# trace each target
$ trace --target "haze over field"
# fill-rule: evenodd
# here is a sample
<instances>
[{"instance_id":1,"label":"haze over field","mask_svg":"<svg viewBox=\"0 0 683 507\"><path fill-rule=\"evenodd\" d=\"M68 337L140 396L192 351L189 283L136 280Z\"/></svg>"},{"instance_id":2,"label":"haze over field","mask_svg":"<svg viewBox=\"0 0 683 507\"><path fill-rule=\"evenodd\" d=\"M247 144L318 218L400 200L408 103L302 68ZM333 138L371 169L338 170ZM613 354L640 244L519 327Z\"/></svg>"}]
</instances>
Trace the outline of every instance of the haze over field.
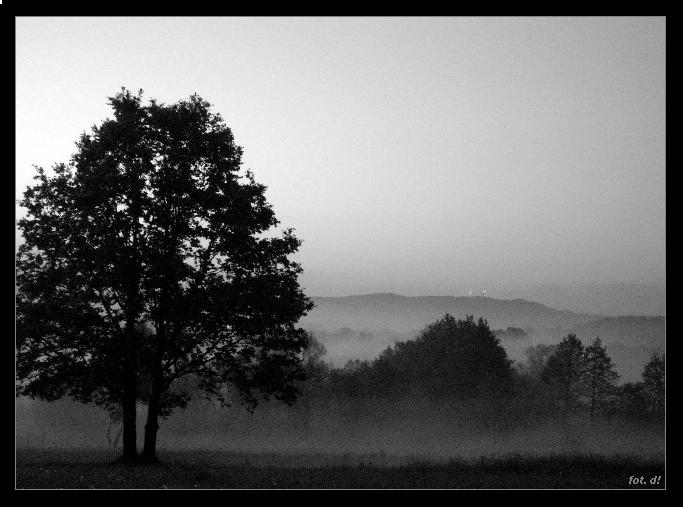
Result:
<instances>
[{"instance_id":1,"label":"haze over field","mask_svg":"<svg viewBox=\"0 0 683 507\"><path fill-rule=\"evenodd\" d=\"M582 429L586 436L576 436L585 421L578 420L571 425L558 425L555 420L540 421L526 429L500 426L501 420L489 427L467 419L468 406L445 408L425 400L422 406L373 403L376 420L355 419L353 406L341 414L329 409L319 409L312 415L314 422L302 427L298 404L290 412L282 403L263 404L254 415L247 414L241 407L221 408L197 398L189 406L165 421L161 445L166 449L222 449L245 453L230 459L297 466L300 461L280 461L267 453L304 454L299 458L309 465L319 459L328 464L326 456L356 453L359 460L376 460L379 452L389 453L398 464L404 458L444 459L451 455L474 456L490 453L522 452L527 453L588 452L658 456L664 450L660 431L615 421ZM573 332L588 345L597 335L602 338L621 378L618 383L639 381L644 366L654 352L663 353L665 343L665 317L610 317L561 311L525 300L499 300L487 297L408 297L395 294L371 294L338 298L314 298L316 307L301 323L327 348L322 360L341 368L351 359L371 360L398 341L414 340L422 329L448 312L461 317L467 314L486 315L510 358L520 365L527 364L527 348L540 344L557 344L568 332ZM17 402L17 446L58 448L65 442L76 448L105 448L109 426L107 414L97 407L84 408L70 401L47 403L20 398ZM145 414L140 407L140 432ZM615 425L620 425L619 438L615 438ZM475 408L472 417L480 416ZM252 453L265 453L261 458Z\"/></svg>"}]
</instances>

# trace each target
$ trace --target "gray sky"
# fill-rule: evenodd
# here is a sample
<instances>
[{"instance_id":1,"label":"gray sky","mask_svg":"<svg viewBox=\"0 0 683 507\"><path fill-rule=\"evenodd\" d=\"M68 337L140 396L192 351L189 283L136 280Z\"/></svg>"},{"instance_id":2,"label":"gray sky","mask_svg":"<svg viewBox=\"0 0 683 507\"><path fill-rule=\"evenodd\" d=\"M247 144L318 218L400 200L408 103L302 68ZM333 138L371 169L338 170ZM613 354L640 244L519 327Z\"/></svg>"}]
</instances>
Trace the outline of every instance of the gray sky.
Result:
<instances>
[{"instance_id":1,"label":"gray sky","mask_svg":"<svg viewBox=\"0 0 683 507\"><path fill-rule=\"evenodd\" d=\"M294 227L304 243L297 257L305 269L303 284L311 296L390 291L406 294L463 294L467 287L508 294L516 288L551 283L662 282L665 260L665 19L659 18L17 18L17 199L32 177L32 164L47 166L69 159L79 134L111 114L105 100L125 86L168 104L197 92L219 111L245 151L244 163L268 189L267 195L283 225Z\"/></svg>"}]
</instances>

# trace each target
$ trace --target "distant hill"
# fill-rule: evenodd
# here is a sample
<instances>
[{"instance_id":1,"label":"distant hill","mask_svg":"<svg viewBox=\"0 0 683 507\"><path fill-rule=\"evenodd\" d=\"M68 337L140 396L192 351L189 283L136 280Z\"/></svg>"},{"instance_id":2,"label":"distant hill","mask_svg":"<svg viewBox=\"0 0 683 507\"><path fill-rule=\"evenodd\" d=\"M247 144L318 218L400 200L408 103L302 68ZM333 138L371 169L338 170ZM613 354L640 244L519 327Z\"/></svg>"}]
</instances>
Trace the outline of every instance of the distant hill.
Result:
<instances>
[{"instance_id":1,"label":"distant hill","mask_svg":"<svg viewBox=\"0 0 683 507\"><path fill-rule=\"evenodd\" d=\"M380 293L342 297L314 297L315 308L302 321L303 325L321 326L328 329L338 329L344 327L373 331L389 330L399 332L414 332L449 313L458 318L462 318L466 315L485 316L491 328L502 328L513 327L543 330L549 328L568 328L595 320L601 316L556 310L541 304L520 299L503 300L486 297L463 297L441 296L408 297L390 293Z\"/></svg>"}]
</instances>

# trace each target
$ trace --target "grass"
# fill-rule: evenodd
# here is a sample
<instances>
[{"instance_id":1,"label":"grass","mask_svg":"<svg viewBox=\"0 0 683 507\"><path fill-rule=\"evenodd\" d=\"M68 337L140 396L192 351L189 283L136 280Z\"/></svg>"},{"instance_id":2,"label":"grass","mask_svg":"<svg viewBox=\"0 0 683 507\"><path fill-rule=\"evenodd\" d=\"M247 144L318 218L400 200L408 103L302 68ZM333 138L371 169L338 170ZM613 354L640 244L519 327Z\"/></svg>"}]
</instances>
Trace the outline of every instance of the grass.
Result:
<instances>
[{"instance_id":1,"label":"grass","mask_svg":"<svg viewBox=\"0 0 683 507\"><path fill-rule=\"evenodd\" d=\"M245 454L205 451L173 451L160 453L160 463L155 465L127 465L114 462L116 456L105 451L17 450L16 487L20 489L28 488L105 489L111 488L142 489L210 488L215 489L272 488L278 489L335 488L353 489L360 488L430 488L458 489L463 488L553 488L619 488L636 489L665 487L663 459L629 456L567 455L530 456L514 455L487 457L472 460L458 459L437 463L412 458L392 461L381 455L352 456L346 455L307 455ZM642 477L645 485L629 484L629 479ZM661 476L659 484L649 484L650 478Z\"/></svg>"}]
</instances>

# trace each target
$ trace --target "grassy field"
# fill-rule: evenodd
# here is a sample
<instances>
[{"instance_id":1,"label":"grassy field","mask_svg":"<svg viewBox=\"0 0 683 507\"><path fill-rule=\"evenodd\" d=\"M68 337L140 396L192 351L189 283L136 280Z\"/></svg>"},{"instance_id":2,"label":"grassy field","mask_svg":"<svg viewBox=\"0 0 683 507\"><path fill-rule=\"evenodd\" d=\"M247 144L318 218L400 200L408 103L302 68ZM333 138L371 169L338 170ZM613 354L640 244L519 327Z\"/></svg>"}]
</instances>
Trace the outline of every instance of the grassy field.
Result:
<instances>
[{"instance_id":1,"label":"grassy field","mask_svg":"<svg viewBox=\"0 0 683 507\"><path fill-rule=\"evenodd\" d=\"M218 488L222 489L263 488L285 489L296 488L445 488L449 489L472 488L630 488L636 489L649 488L661 489L665 487L663 459L622 456L611 457L591 455L560 456L554 455L544 457L512 455L465 460L427 462L417 457L389 457L382 454L362 455L308 455L246 454L204 451L173 451L160 454L161 463L156 465L125 465L114 462L115 454L104 451L19 450L17 454L16 488L56 488L79 489L104 488ZM650 484L650 479L661 476L658 484ZM645 484L633 483L642 477Z\"/></svg>"}]
</instances>

